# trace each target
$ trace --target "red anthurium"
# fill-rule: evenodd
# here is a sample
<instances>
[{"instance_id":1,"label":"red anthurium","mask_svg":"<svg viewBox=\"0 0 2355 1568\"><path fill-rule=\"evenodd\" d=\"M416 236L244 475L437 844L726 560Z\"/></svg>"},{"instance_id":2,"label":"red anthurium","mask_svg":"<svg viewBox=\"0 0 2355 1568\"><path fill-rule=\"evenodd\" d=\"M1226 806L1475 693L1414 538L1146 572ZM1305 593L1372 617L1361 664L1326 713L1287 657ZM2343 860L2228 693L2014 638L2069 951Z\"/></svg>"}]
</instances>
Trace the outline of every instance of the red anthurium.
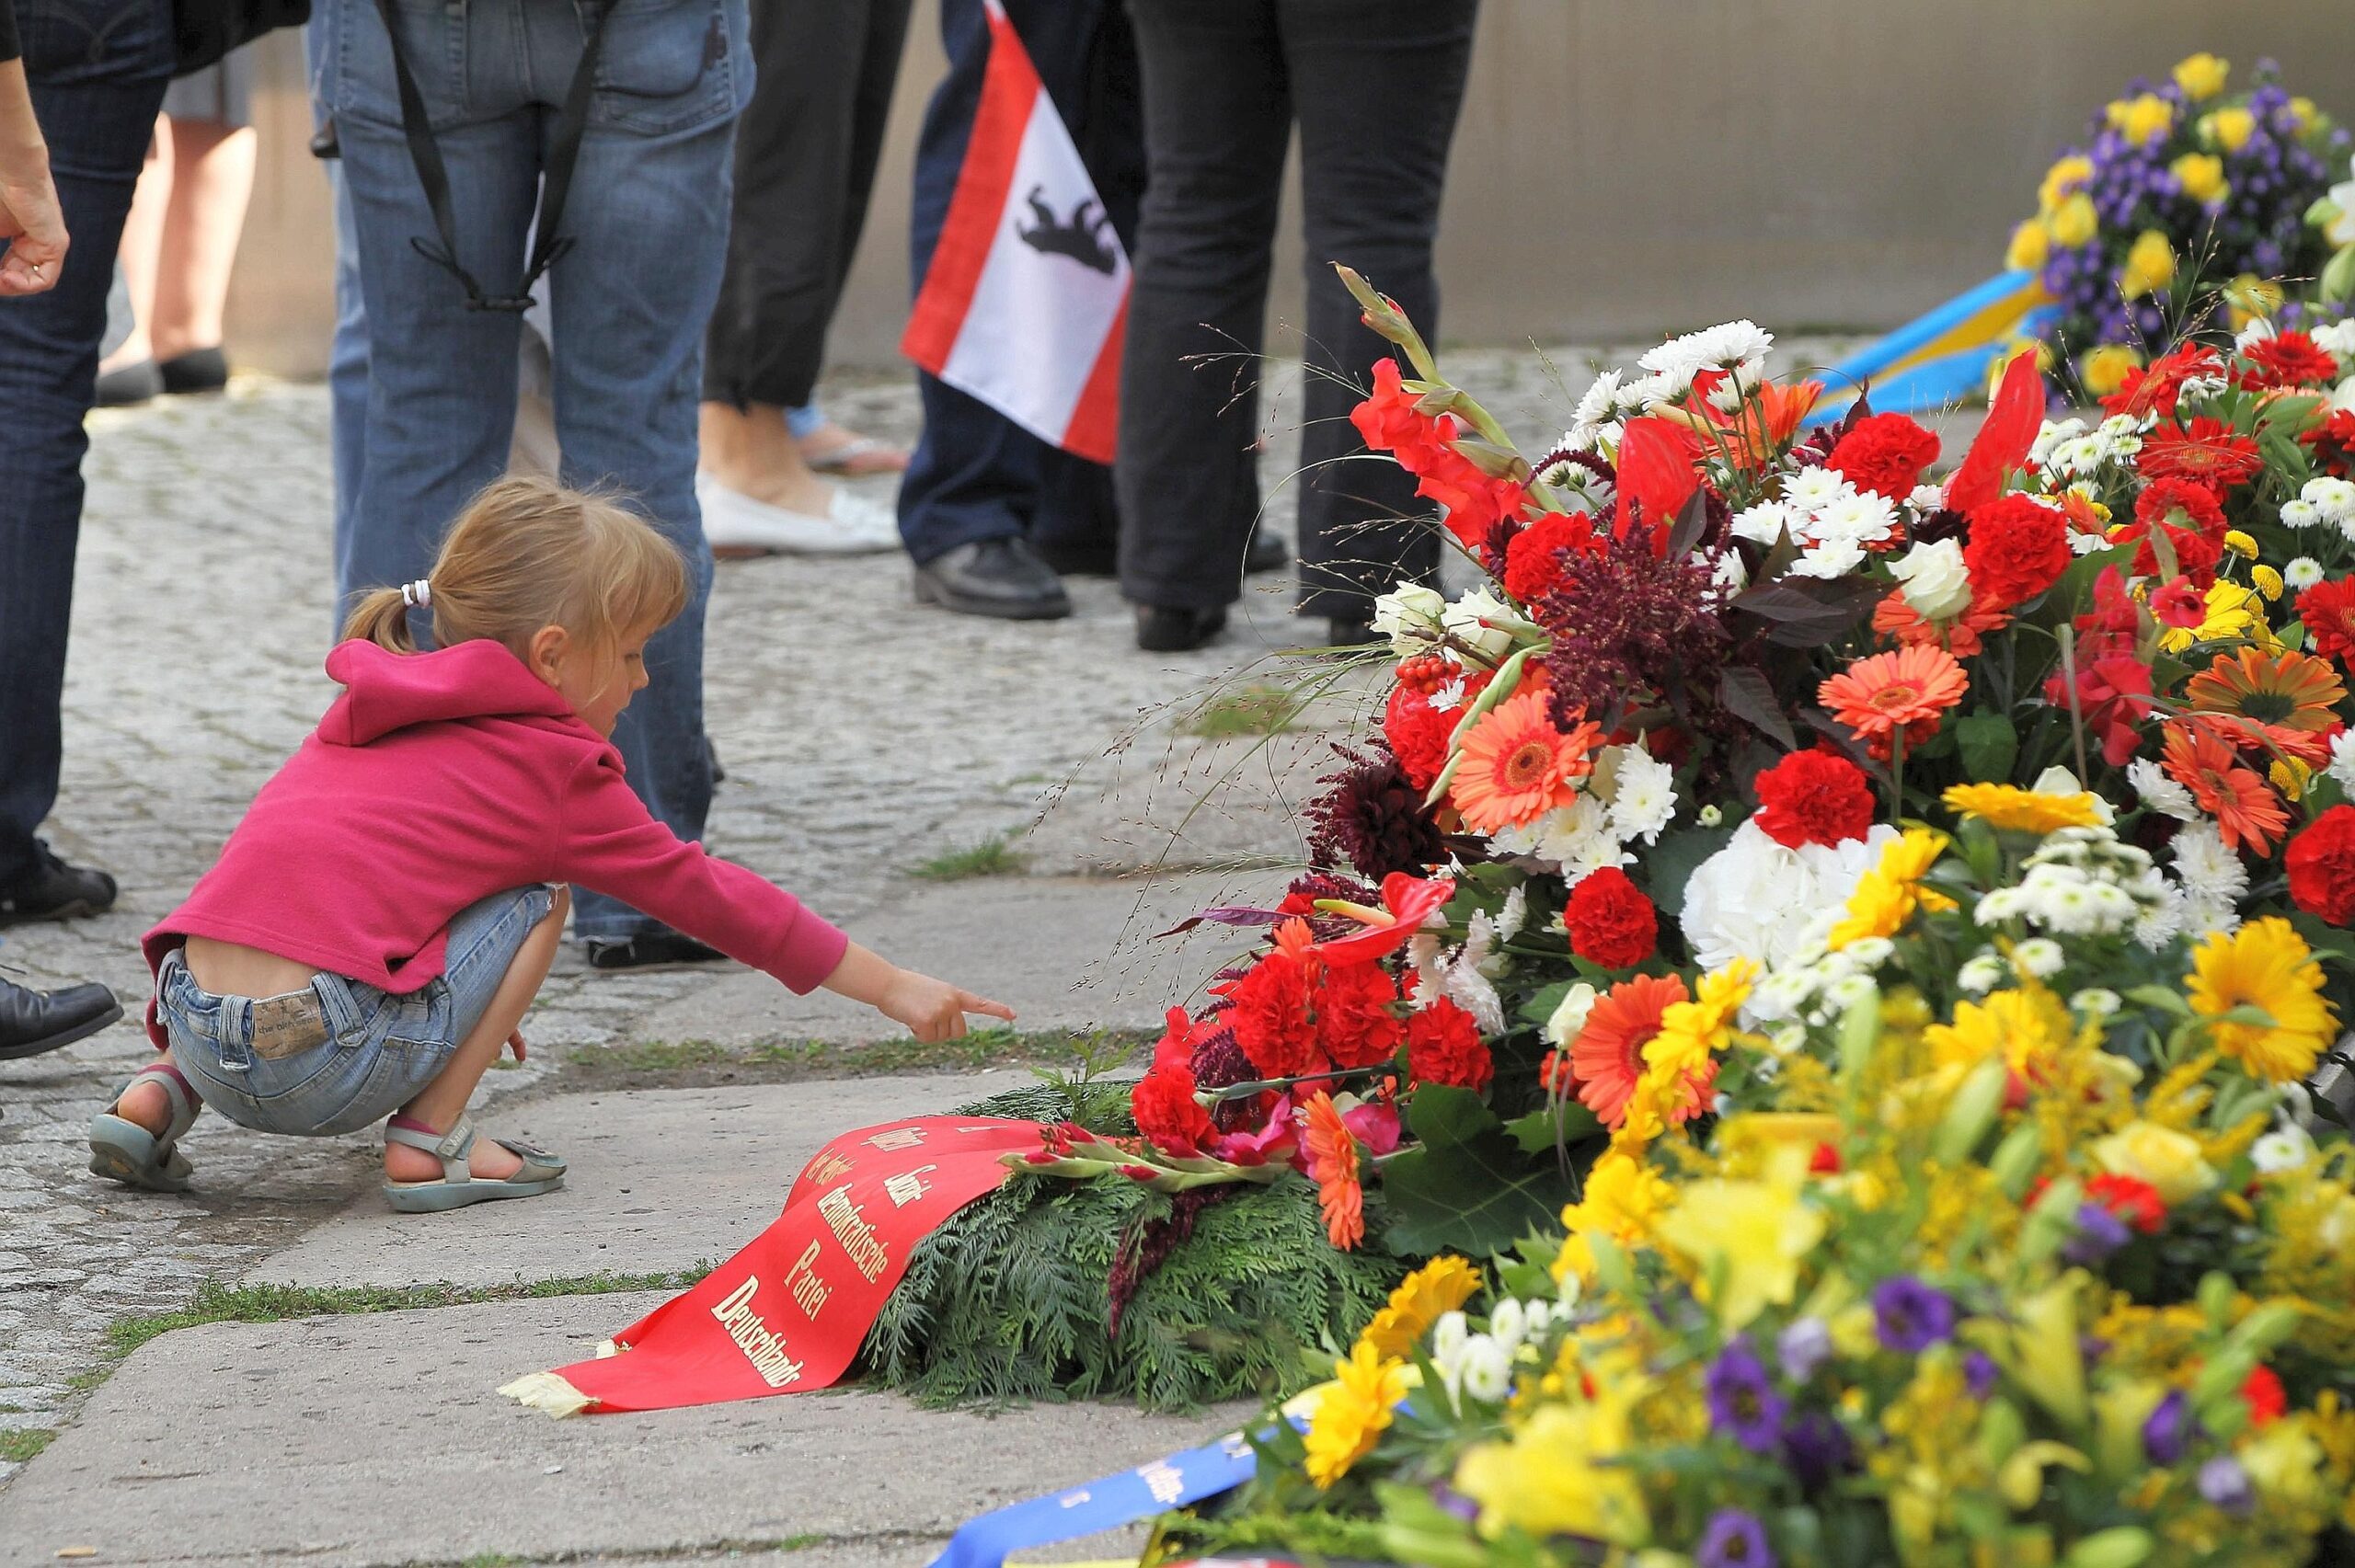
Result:
<instances>
[{"instance_id":1,"label":"red anthurium","mask_svg":"<svg viewBox=\"0 0 2355 1568\"><path fill-rule=\"evenodd\" d=\"M2047 393L2033 353L2024 353L2012 360L1975 441L1947 486L1945 506L1964 513L2000 497L2006 475L2026 462L2044 417Z\"/></svg>"},{"instance_id":2,"label":"red anthurium","mask_svg":"<svg viewBox=\"0 0 2355 1568\"><path fill-rule=\"evenodd\" d=\"M1642 519L1661 539L1700 483L1694 463L1699 439L1689 428L1661 418L1647 417L1630 420L1624 429L1616 464L1618 504L1614 531L1623 536L1630 527L1631 505L1640 507Z\"/></svg>"},{"instance_id":3,"label":"red anthurium","mask_svg":"<svg viewBox=\"0 0 2355 1568\"><path fill-rule=\"evenodd\" d=\"M1378 910L1340 900L1319 900L1322 912L1347 915L1364 923L1362 930L1316 944L1314 951L1329 964L1373 961L1400 949L1430 915L1446 905L1455 892L1453 880L1424 878L1396 871L1385 877L1382 887L1383 908Z\"/></svg>"}]
</instances>

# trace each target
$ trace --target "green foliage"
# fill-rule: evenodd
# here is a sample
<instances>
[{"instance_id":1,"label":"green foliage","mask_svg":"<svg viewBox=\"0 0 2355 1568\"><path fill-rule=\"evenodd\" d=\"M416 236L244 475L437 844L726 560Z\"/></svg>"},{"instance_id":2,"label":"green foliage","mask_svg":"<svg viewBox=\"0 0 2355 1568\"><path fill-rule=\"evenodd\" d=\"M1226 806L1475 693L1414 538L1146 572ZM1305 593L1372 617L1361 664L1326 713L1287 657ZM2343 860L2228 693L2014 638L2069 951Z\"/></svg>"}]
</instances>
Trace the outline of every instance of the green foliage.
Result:
<instances>
[{"instance_id":1,"label":"green foliage","mask_svg":"<svg viewBox=\"0 0 2355 1568\"><path fill-rule=\"evenodd\" d=\"M1428 1083L1416 1091L1409 1111L1409 1127L1416 1145L1389 1159L1384 1166L1382 1190L1393 1218L1383 1238L1392 1249L1413 1256L1456 1251L1476 1258L1508 1251L1528 1232L1554 1226L1562 1208L1573 1196L1573 1185L1550 1148L1539 1155L1527 1154L1476 1093Z\"/></svg>"},{"instance_id":2,"label":"green foliage","mask_svg":"<svg viewBox=\"0 0 2355 1568\"><path fill-rule=\"evenodd\" d=\"M1120 1397L1155 1409L1185 1410L1228 1398L1288 1395L1326 1374L1317 1357L1351 1339L1405 1273L1402 1265L1377 1249L1344 1254L1327 1244L1313 1186L1291 1176L1269 1187L1241 1185L1200 1211L1194 1230L1140 1286L1127 1306L1117 1342L1108 1335L1109 1281L1120 1253L1143 1225L1170 1214L1171 1198L1118 1177L1086 1183L1019 1177L965 1209L919 1244L862 1352L871 1381L936 1406ZM1067 1104L1060 1088L1043 1084L994 1096L959 1113L1053 1119ZM1106 1116L1091 1129L1109 1136L1130 1130L1123 1116Z\"/></svg>"},{"instance_id":3,"label":"green foliage","mask_svg":"<svg viewBox=\"0 0 2355 1568\"><path fill-rule=\"evenodd\" d=\"M1020 874L1025 859L1013 850L1013 834L995 833L971 845L937 855L911 868L911 875L925 880L947 881Z\"/></svg>"},{"instance_id":4,"label":"green foliage","mask_svg":"<svg viewBox=\"0 0 2355 1568\"><path fill-rule=\"evenodd\" d=\"M2019 737L2010 719L2003 715L1982 709L1959 720L1956 728L1957 742L1964 770L1974 782L2007 783L2019 750Z\"/></svg>"},{"instance_id":5,"label":"green foliage","mask_svg":"<svg viewBox=\"0 0 2355 1568\"><path fill-rule=\"evenodd\" d=\"M55 1436L54 1431L36 1428L14 1428L0 1431L0 1462L28 1462L43 1451Z\"/></svg>"}]
</instances>

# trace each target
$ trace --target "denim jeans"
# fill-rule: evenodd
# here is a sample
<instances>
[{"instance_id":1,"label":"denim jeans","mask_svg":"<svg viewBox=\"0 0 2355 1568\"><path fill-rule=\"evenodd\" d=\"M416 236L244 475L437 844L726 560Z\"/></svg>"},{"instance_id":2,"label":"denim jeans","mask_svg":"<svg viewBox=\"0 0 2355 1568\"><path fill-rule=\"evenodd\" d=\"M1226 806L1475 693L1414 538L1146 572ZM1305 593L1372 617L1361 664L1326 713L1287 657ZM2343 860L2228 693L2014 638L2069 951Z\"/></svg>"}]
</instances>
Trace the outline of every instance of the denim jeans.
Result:
<instances>
[{"instance_id":1,"label":"denim jeans","mask_svg":"<svg viewBox=\"0 0 2355 1568\"><path fill-rule=\"evenodd\" d=\"M976 399L919 371L924 429L900 488L898 509L902 540L911 557L921 565L961 544L994 538L1027 536L1042 544L1083 551L1108 545L1118 526L1110 471L1046 443ZM1133 49L1117 0L1006 0L1006 11L1054 104L1069 126L1106 210L1124 245L1132 243L1144 161ZM953 197L976 113L990 48L982 0L940 0L941 31L950 67L927 106L915 156L911 246L913 283L920 290Z\"/></svg>"},{"instance_id":2,"label":"denim jeans","mask_svg":"<svg viewBox=\"0 0 2355 1568\"><path fill-rule=\"evenodd\" d=\"M168 0L17 0L23 59L72 245L54 287L42 294L0 300L0 887L17 880L34 868L33 833L56 801L62 750L61 703L75 556L83 499L84 417L91 406L117 246L176 54Z\"/></svg>"},{"instance_id":3,"label":"denim jeans","mask_svg":"<svg viewBox=\"0 0 2355 1568\"><path fill-rule=\"evenodd\" d=\"M178 951L167 954L156 976L157 1013L169 1036L175 1060L206 1104L238 1125L266 1132L301 1136L341 1134L372 1125L405 1106L442 1073L456 1049L478 1024L532 932L550 914L556 891L542 884L492 895L460 911L449 923L444 973L418 990L402 996L334 973L315 974L309 989L325 1037L283 1055L256 1049L255 998L211 994L196 983Z\"/></svg>"},{"instance_id":4,"label":"denim jeans","mask_svg":"<svg viewBox=\"0 0 2355 1568\"><path fill-rule=\"evenodd\" d=\"M614 732L632 784L653 814L684 840L701 837L713 789L702 707L704 613L713 569L694 493L703 345L725 258L733 121L752 89L744 0L615 0L605 30L593 104L560 227L572 243L544 281L555 321L553 403L566 485L613 486L678 544L691 564L692 602L647 648L649 681ZM519 317L468 308L461 283L410 245L437 234L401 129L390 45L374 0L325 0L318 20L323 105L336 121L366 324L368 385L351 503L337 564L339 596L424 576L442 534L471 496L505 470L516 412ZM582 12L569 0L396 0L404 49L449 173L459 261L490 294L511 294L520 280L552 129L584 43ZM580 897L574 927L582 937L626 937L656 924L608 897Z\"/></svg>"}]
</instances>

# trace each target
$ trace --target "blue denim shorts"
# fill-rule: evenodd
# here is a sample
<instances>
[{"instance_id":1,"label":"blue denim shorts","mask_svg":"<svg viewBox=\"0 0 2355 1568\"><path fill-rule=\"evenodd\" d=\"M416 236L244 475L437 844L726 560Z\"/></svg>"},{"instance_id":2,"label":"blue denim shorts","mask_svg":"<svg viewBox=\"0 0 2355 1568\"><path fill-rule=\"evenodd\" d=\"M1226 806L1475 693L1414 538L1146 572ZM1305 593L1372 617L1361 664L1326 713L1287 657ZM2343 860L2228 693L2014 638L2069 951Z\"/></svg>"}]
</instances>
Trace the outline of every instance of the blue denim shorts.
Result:
<instances>
[{"instance_id":1,"label":"blue denim shorts","mask_svg":"<svg viewBox=\"0 0 2355 1568\"><path fill-rule=\"evenodd\" d=\"M213 995L196 984L178 949L167 955L157 976L157 1012L168 1033L174 1058L205 1104L233 1122L257 1130L294 1136L348 1133L381 1120L411 1101L444 1070L457 1047L478 1023L528 936L554 908L555 888L534 885L491 896L462 910L449 924L445 972L414 993L396 996L367 983L322 971L306 990L270 999Z\"/></svg>"}]
</instances>

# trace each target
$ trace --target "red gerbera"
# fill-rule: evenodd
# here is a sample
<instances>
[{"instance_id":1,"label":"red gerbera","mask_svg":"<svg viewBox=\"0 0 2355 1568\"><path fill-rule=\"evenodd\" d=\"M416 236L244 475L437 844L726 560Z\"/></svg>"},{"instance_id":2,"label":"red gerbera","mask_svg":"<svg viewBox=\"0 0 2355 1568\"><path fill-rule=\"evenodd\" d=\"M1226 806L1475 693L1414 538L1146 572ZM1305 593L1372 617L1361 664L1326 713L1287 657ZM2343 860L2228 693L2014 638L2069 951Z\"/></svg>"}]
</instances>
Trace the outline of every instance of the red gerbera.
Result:
<instances>
[{"instance_id":1,"label":"red gerbera","mask_svg":"<svg viewBox=\"0 0 2355 1568\"><path fill-rule=\"evenodd\" d=\"M1618 983L1596 1001L1570 1053L1579 1100L1614 1130L1625 1120L1626 1106L1643 1073L1642 1048L1659 1031L1667 1006L1690 1000L1682 978L1637 975Z\"/></svg>"},{"instance_id":2,"label":"red gerbera","mask_svg":"<svg viewBox=\"0 0 2355 1568\"><path fill-rule=\"evenodd\" d=\"M2207 485L2217 495L2257 475L2264 464L2255 438L2244 435L2213 418L2199 418L2185 428L2163 425L2147 433L2137 459L2137 470L2147 479L2181 479Z\"/></svg>"},{"instance_id":3,"label":"red gerbera","mask_svg":"<svg viewBox=\"0 0 2355 1568\"><path fill-rule=\"evenodd\" d=\"M2167 724L2162 761L2165 773L2191 792L2199 807L2216 819L2220 834L2228 848L2246 849L2259 855L2270 854L2273 838L2286 830L2289 817L2278 798L2260 775L2239 764L2234 746L2195 718Z\"/></svg>"},{"instance_id":4,"label":"red gerbera","mask_svg":"<svg viewBox=\"0 0 2355 1568\"><path fill-rule=\"evenodd\" d=\"M1852 761L1825 745L1794 752L1755 776L1754 784L1761 807L1754 818L1762 831L1786 847L1796 849L1808 844L1832 846L1850 840L1864 840L1876 818L1876 800L1867 774Z\"/></svg>"},{"instance_id":5,"label":"red gerbera","mask_svg":"<svg viewBox=\"0 0 2355 1568\"><path fill-rule=\"evenodd\" d=\"M2284 858L2292 898L2299 908L2339 927L2355 923L2355 807L2343 804L2331 807L2290 841Z\"/></svg>"},{"instance_id":6,"label":"red gerbera","mask_svg":"<svg viewBox=\"0 0 2355 1568\"><path fill-rule=\"evenodd\" d=\"M2023 495L2013 494L1977 509L1970 514L1968 539L1963 552L1971 587L1973 605L2006 610L2045 592L2064 573L2072 560L2067 520L2062 513Z\"/></svg>"},{"instance_id":7,"label":"red gerbera","mask_svg":"<svg viewBox=\"0 0 2355 1568\"><path fill-rule=\"evenodd\" d=\"M1384 736L1412 786L1427 792L1445 767L1451 738L1463 715L1460 709L1442 712L1433 707L1423 692L1403 684L1393 691L1383 717Z\"/></svg>"},{"instance_id":8,"label":"red gerbera","mask_svg":"<svg viewBox=\"0 0 2355 1568\"><path fill-rule=\"evenodd\" d=\"M1584 547L1591 538L1591 519L1590 513L1545 513L1515 535L1508 546L1503 581L1507 592L1523 606L1534 606L1557 588L1562 578L1561 551Z\"/></svg>"},{"instance_id":9,"label":"red gerbera","mask_svg":"<svg viewBox=\"0 0 2355 1568\"><path fill-rule=\"evenodd\" d=\"M2322 422L2300 436L2299 440L2312 450L2312 462L2317 469L2330 475L2343 478L2355 476L2355 411L2333 410Z\"/></svg>"},{"instance_id":10,"label":"red gerbera","mask_svg":"<svg viewBox=\"0 0 2355 1568\"><path fill-rule=\"evenodd\" d=\"M1485 1089L1494 1076L1493 1058L1470 1014L1453 1001L1442 998L1430 1006L1413 1013L1407 1024L1409 1075L1414 1082L1477 1090Z\"/></svg>"},{"instance_id":11,"label":"red gerbera","mask_svg":"<svg viewBox=\"0 0 2355 1568\"><path fill-rule=\"evenodd\" d=\"M1340 1068L1367 1068L1395 1058L1406 1030L1393 1008L1398 994L1394 978L1378 962L1357 962L1327 967L1314 997L1316 1044L1325 1056Z\"/></svg>"},{"instance_id":12,"label":"red gerbera","mask_svg":"<svg viewBox=\"0 0 2355 1568\"><path fill-rule=\"evenodd\" d=\"M1589 873L1572 888L1562 916L1573 951L1578 956L1606 969L1629 968L1653 956L1657 940L1657 915L1651 901L1616 867L1603 867Z\"/></svg>"},{"instance_id":13,"label":"red gerbera","mask_svg":"<svg viewBox=\"0 0 2355 1568\"><path fill-rule=\"evenodd\" d=\"M2116 393L2100 400L2108 414L2140 416L2153 412L2172 419L2183 383L2194 376L2219 374L2223 363L2213 349L2188 344L2162 356L2146 367L2129 370Z\"/></svg>"},{"instance_id":14,"label":"red gerbera","mask_svg":"<svg viewBox=\"0 0 2355 1568\"><path fill-rule=\"evenodd\" d=\"M2150 482L2137 499L2135 521L2120 533L2120 542L2140 542L2131 569L2137 576L2164 575L2153 540L2154 530L2162 530L2173 551L2179 574L2191 581L2203 592L2212 583L2223 552L2223 538L2229 526L2213 490L2202 483L2171 478Z\"/></svg>"},{"instance_id":15,"label":"red gerbera","mask_svg":"<svg viewBox=\"0 0 2355 1568\"><path fill-rule=\"evenodd\" d=\"M1318 1045L1316 1028L1309 1012L1309 966L1292 953L1280 950L1264 955L1246 973L1221 989L1233 1003L1227 1016L1237 1043L1263 1079L1299 1077L1329 1066Z\"/></svg>"},{"instance_id":16,"label":"red gerbera","mask_svg":"<svg viewBox=\"0 0 2355 1568\"><path fill-rule=\"evenodd\" d=\"M2250 366L2234 378L2246 388L2292 388L2316 383L2336 383L2338 376L2337 359L2318 346L2305 332L2288 332L2255 343L2243 352Z\"/></svg>"},{"instance_id":17,"label":"red gerbera","mask_svg":"<svg viewBox=\"0 0 2355 1568\"><path fill-rule=\"evenodd\" d=\"M2165 1224L2167 1209L2163 1196L2152 1184L2131 1176L2104 1173L2090 1177L2085 1184L2086 1196L2114 1215L2145 1235L2157 1233Z\"/></svg>"},{"instance_id":18,"label":"red gerbera","mask_svg":"<svg viewBox=\"0 0 2355 1568\"><path fill-rule=\"evenodd\" d=\"M2344 662L2355 657L2355 578L2340 578L2318 583L2302 591L2296 599L2297 612L2314 652Z\"/></svg>"},{"instance_id":19,"label":"red gerbera","mask_svg":"<svg viewBox=\"0 0 2355 1568\"><path fill-rule=\"evenodd\" d=\"M1843 475L1860 489L1901 501L1907 498L1941 451L1939 437L1901 413L1882 413L1861 419L1838 441L1825 465Z\"/></svg>"}]
</instances>

